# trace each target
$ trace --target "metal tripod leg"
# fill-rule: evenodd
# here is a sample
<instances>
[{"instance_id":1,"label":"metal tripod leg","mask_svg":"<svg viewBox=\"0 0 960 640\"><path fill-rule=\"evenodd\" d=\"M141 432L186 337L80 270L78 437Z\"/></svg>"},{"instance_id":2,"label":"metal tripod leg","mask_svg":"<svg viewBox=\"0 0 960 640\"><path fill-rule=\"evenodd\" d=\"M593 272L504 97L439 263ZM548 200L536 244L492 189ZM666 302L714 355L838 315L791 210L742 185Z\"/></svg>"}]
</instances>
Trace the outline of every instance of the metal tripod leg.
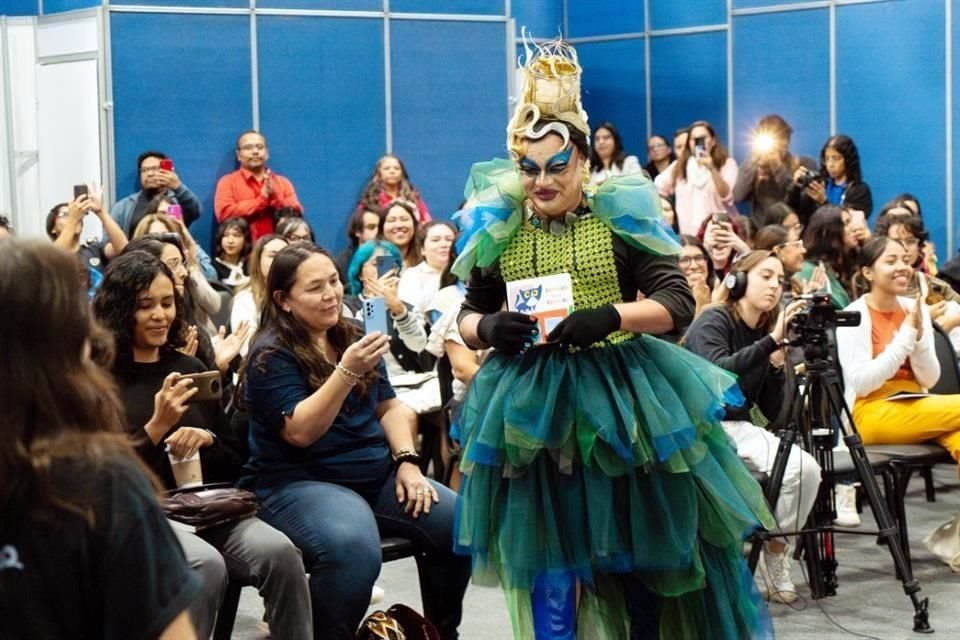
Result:
<instances>
[{"instance_id":1,"label":"metal tripod leg","mask_svg":"<svg viewBox=\"0 0 960 640\"><path fill-rule=\"evenodd\" d=\"M846 416L849 421L849 427L840 422L840 427L844 434L843 439L846 444L855 469L865 491L874 516L879 526L879 536L886 542L903 585L904 592L911 600L915 611L914 620L914 631L924 633L932 632L928 617L928 598L920 599L917 595L921 589L918 581L913 576L910 564L904 553L899 529L880 494L879 488L851 414L844 402L840 389L839 379L835 371L823 372L824 389L835 416Z\"/></svg>"}]
</instances>

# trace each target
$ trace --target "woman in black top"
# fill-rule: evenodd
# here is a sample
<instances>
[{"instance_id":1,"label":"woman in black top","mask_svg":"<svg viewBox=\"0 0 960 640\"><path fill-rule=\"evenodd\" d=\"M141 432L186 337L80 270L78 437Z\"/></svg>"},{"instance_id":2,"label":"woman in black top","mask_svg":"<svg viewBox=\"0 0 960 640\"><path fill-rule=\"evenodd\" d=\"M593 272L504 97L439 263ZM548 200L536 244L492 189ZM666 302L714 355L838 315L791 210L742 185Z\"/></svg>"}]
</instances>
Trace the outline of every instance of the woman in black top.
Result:
<instances>
[{"instance_id":1,"label":"woman in black top","mask_svg":"<svg viewBox=\"0 0 960 640\"><path fill-rule=\"evenodd\" d=\"M109 340L96 335L73 255L51 245L1 240L0 245L0 354L0 404L4 412L0 435L0 638L191 639L197 637L186 610L201 590L156 502L154 483L121 434L120 404L108 378L90 358L91 342L99 341L101 353L109 351Z\"/></svg>"},{"instance_id":2,"label":"woman in black top","mask_svg":"<svg viewBox=\"0 0 960 640\"><path fill-rule=\"evenodd\" d=\"M119 393L126 412L127 426L144 461L162 478L167 489L176 488L165 448L182 458L200 451L204 482L233 481L240 473L241 462L217 401L190 404L197 391L188 375L204 371L202 362L177 350L185 345L182 300L175 288L173 274L164 263L142 250L125 253L112 262L94 302L94 311L102 323L113 333L118 348L114 367ZM189 558L205 566L224 567L217 550L247 567L242 573L251 576L264 598L274 638L310 638L310 606L305 575L299 553L285 536L257 518L248 518L191 534L177 532ZM192 611L203 636L209 635L222 590L225 569L205 575L205 600L197 602Z\"/></svg>"},{"instance_id":3,"label":"woman in black top","mask_svg":"<svg viewBox=\"0 0 960 640\"><path fill-rule=\"evenodd\" d=\"M770 473L779 445L779 439L763 428L778 416L784 403L784 349L782 344L789 321L804 305L805 301L794 301L781 312L780 307L784 273L780 260L770 251L753 251L742 258L724 280L722 296L725 302L706 309L689 328L684 341L687 348L717 365L737 375L746 402L740 407L727 406L722 427L736 446L738 455L754 470ZM820 479L820 470L813 458L797 447L789 455L780 496L773 510L782 531L796 531L805 521L815 501ZM771 540L765 544L765 559L761 565L770 599L788 604L798 597L789 573L789 555L784 542Z\"/></svg>"}]
</instances>

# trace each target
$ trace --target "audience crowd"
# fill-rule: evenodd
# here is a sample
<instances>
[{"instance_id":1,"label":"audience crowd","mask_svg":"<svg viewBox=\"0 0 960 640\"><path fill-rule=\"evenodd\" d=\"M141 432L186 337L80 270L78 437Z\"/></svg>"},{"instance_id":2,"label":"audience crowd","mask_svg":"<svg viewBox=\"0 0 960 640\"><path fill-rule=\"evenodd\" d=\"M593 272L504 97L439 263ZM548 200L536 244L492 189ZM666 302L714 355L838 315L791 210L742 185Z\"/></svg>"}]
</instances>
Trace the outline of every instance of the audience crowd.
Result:
<instances>
[{"instance_id":1,"label":"audience crowd","mask_svg":"<svg viewBox=\"0 0 960 640\"><path fill-rule=\"evenodd\" d=\"M456 319L465 288L450 271L458 231L452 223L434 219L398 156L380 157L345 226L348 247L336 258L317 245L292 181L268 168L269 150L264 134L246 130L236 141L237 170L218 180L212 213L219 224L208 252L192 237L189 226L206 213L164 152L146 151L137 159L138 189L107 209L98 188L51 207L45 225L53 244L76 256L74 272L57 250L7 239L15 230L0 216L0 284L5 310L0 342L14 350L11 330L33 345L36 367L59 367L78 403L64 408L129 433L133 446L81 423L49 447L54 460L78 441L76 466L104 465L108 473L77 501L93 496L90 517L107 511L109 540L138 541L110 558L146 563L137 582L103 589L136 589L150 574L159 585L142 587L152 605L137 622L157 632L193 628L200 638L211 634L228 580L240 574L262 594L272 638L351 638L366 610L380 569L380 538L407 537L420 549L424 610L445 639L457 637L470 560L453 554L451 535L459 472L448 435L449 421L486 354L471 350L459 335ZM938 395L891 402L892 393L923 393L937 383L943 366L934 341L945 340L960 352L960 290L948 271L941 277L918 198L906 193L881 206L871 225L874 201L853 139L831 135L815 160L790 152L791 127L782 117L771 114L758 121L750 156L737 163L708 121L697 121L668 137L650 135L646 165L627 153L615 124L606 121L593 129L589 182L597 186L615 176L646 173L661 198L663 224L674 229L681 245L678 262L696 301L695 320L671 339L737 376L747 404L725 408L724 429L748 467L770 473L792 378L791 318L808 307L808 294L825 293L834 308L860 311L861 326L836 330L834 349L849 405L866 444L936 442L960 462L960 397ZM260 515L204 531L171 533L149 498L151 474L165 491L178 488L171 461L199 455L203 482L227 482L250 490L260 499ZM781 531L795 531L808 519L820 484L820 468L810 454L796 447L789 456L781 496L773 508ZM786 537L767 541L760 567L769 600L790 603L797 598ZM49 435L27 410L13 412L22 436L18 457ZM45 481L40 511L58 508L58 496L86 491L57 475ZM856 487L839 486L837 522L856 523ZM219 371L223 396L195 401L197 375ZM81 231L88 214L101 220L104 238L82 244ZM22 398L10 394L5 405L33 402L47 412L38 390L24 386ZM26 281L40 293L37 307L7 307L24 297ZM137 521L110 515L117 501L136 504ZM23 506L24 494L3 490L1 508ZM130 485L108 500L98 492L119 479ZM384 321L366 332L377 302ZM78 509L71 527L82 527L87 511Z\"/></svg>"}]
</instances>

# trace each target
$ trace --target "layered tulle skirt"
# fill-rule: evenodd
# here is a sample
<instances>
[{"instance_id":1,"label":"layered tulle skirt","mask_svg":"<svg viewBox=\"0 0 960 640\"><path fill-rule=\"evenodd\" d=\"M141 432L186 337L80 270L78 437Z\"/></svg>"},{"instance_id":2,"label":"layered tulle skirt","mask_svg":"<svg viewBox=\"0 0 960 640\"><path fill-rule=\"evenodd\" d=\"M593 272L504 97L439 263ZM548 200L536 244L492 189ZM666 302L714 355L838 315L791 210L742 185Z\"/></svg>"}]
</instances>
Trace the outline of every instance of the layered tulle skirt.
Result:
<instances>
[{"instance_id":1,"label":"layered tulle skirt","mask_svg":"<svg viewBox=\"0 0 960 640\"><path fill-rule=\"evenodd\" d=\"M629 622L624 603L622 574L632 574L658 599L657 612L661 637L738 638L771 636L768 615L742 559L742 541L757 527L773 528L773 521L760 490L719 425L724 405L742 402L734 377L683 349L654 338L642 336L628 342L570 353L556 346L538 347L514 357L493 353L474 378L453 431L463 450L461 468L465 476L458 507L455 543L459 551L474 556L474 582L502 585L506 593L517 638L533 638L529 597L535 578L544 571L570 572L580 583L578 638L627 638Z\"/></svg>"}]
</instances>

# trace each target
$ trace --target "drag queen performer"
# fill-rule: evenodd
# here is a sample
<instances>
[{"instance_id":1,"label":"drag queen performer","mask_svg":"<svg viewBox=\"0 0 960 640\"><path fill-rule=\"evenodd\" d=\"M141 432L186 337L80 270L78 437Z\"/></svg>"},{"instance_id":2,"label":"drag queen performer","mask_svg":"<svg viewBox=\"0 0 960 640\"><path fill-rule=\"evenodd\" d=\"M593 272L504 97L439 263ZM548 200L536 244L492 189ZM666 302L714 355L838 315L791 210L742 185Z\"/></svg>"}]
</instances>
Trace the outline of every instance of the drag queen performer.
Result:
<instances>
[{"instance_id":1,"label":"drag queen performer","mask_svg":"<svg viewBox=\"0 0 960 640\"><path fill-rule=\"evenodd\" d=\"M772 636L769 619L741 556L742 540L757 526L774 526L760 491L721 429L722 405L742 402L733 377L694 355L652 336L684 328L692 318L694 301L675 258L681 247L661 223L657 191L642 175L612 178L595 190L584 188L589 176L587 116L580 103L580 69L574 48L556 41L526 54L524 92L507 132L511 158L474 165L467 187L467 202L457 218L463 232L454 271L469 282L458 326L468 346L495 349L474 379L454 433L465 449L461 467L465 477L457 518L456 548L474 557L474 582L504 586L516 638L614 640L632 637L691 638L744 638ZM505 310L505 282L564 273L571 274L575 310L539 344L534 317Z\"/></svg>"}]
</instances>

